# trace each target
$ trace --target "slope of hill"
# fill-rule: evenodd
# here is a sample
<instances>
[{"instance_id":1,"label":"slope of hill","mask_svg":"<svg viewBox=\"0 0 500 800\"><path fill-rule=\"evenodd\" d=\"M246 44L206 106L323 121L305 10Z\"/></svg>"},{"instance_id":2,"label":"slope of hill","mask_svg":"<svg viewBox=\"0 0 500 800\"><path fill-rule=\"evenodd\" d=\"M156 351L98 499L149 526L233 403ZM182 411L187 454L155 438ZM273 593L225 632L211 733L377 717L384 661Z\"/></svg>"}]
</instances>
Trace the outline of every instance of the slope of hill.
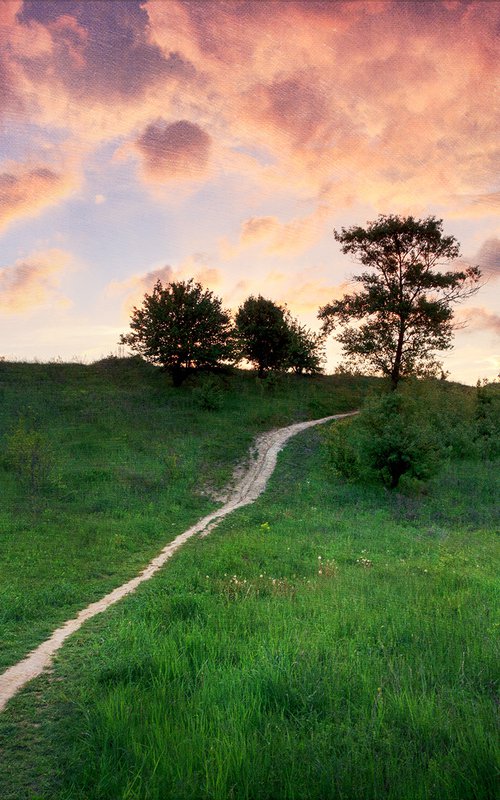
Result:
<instances>
[{"instance_id":1,"label":"slope of hill","mask_svg":"<svg viewBox=\"0 0 500 800\"><path fill-rule=\"evenodd\" d=\"M153 580L68 640L52 671L30 684L0 715L1 756L0 795L4 800L218 798L401 798L458 800L494 797L495 653L495 590L498 469L488 460L449 462L426 487L407 485L404 493L346 483L333 473L320 431L301 434L282 454L268 490L257 502L227 518L208 538L191 540ZM6 460L1 478L6 491L2 505L4 639L12 661L83 600L134 572L163 543L216 504L209 494L221 489L258 430L352 408L376 382L350 378L291 379L267 388L241 372L230 379L222 397L211 383L172 391L161 374L135 361L87 366L3 365L3 426L8 442L22 410L50 440L53 475L44 485L29 491ZM469 403L472 390L443 387L456 402L461 391ZM157 466L166 449L169 469ZM60 575L72 592L61 592Z\"/></svg>"}]
</instances>

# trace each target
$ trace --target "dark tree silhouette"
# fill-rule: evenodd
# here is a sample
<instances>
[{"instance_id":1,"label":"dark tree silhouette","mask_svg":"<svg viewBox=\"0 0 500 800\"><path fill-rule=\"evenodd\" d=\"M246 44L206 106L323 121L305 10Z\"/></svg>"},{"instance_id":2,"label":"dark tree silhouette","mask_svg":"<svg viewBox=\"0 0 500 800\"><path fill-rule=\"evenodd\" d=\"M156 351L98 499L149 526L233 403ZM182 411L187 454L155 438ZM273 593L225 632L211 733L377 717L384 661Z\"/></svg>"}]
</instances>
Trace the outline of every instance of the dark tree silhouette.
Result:
<instances>
[{"instance_id":1,"label":"dark tree silhouette","mask_svg":"<svg viewBox=\"0 0 500 800\"><path fill-rule=\"evenodd\" d=\"M304 373L315 374L323 372L323 363L325 359L324 346L324 335L315 333L311 331L288 314L286 318L289 329L289 339L287 359L287 366L297 374L302 374Z\"/></svg>"},{"instance_id":2,"label":"dark tree silhouette","mask_svg":"<svg viewBox=\"0 0 500 800\"><path fill-rule=\"evenodd\" d=\"M188 281L172 282L164 287L159 280L150 295L146 293L141 308L134 308L130 324L131 332L121 336L120 343L128 346L147 360L160 365L170 373L175 386L179 386L190 372L206 368L215 368L234 359L233 327L230 314L222 309L222 301L192 279Z\"/></svg>"},{"instance_id":3,"label":"dark tree silhouette","mask_svg":"<svg viewBox=\"0 0 500 800\"><path fill-rule=\"evenodd\" d=\"M368 223L366 228L355 226L334 233L344 253L350 253L369 270L354 277L361 289L321 308L318 315L323 321L323 331L327 334L340 324L342 331L335 337L343 346L344 355L355 364L362 364L390 378L392 389L396 388L401 378L411 374L426 374L440 366L435 359L435 351L449 350L454 329L452 305L469 297L477 291L481 274L477 266L443 272L435 270L460 257L459 244L453 236L443 236L442 221L431 216L421 220L393 215L380 215L376 221ZM360 319L361 324L354 327L349 323Z\"/></svg>"},{"instance_id":4,"label":"dark tree silhouette","mask_svg":"<svg viewBox=\"0 0 500 800\"><path fill-rule=\"evenodd\" d=\"M236 331L240 354L257 368L259 377L263 377L268 370L286 368L290 339L290 333L286 318L286 309L259 295L258 297L250 296L237 311L235 319Z\"/></svg>"}]
</instances>

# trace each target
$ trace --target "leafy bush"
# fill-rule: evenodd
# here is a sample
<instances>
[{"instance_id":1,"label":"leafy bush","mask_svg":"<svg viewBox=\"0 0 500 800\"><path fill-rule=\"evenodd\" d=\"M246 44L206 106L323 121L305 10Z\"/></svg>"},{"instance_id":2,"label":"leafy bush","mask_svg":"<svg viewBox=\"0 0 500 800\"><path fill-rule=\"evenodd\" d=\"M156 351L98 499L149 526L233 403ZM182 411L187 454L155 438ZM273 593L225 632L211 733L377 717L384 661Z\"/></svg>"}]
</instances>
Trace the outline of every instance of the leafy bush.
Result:
<instances>
[{"instance_id":1,"label":"leafy bush","mask_svg":"<svg viewBox=\"0 0 500 800\"><path fill-rule=\"evenodd\" d=\"M392 393L368 400L358 416L333 426L328 434L328 446L332 462L339 473L349 479L380 480L391 489L396 488L403 474L420 480L428 478L437 470L445 451L423 408L411 398L400 393Z\"/></svg>"},{"instance_id":2,"label":"leafy bush","mask_svg":"<svg viewBox=\"0 0 500 800\"><path fill-rule=\"evenodd\" d=\"M414 400L422 409L444 448L449 456L460 460L481 458L492 459L500 455L500 383L478 382L475 391L471 388L439 380L427 381L410 380L401 385L400 391Z\"/></svg>"}]
</instances>

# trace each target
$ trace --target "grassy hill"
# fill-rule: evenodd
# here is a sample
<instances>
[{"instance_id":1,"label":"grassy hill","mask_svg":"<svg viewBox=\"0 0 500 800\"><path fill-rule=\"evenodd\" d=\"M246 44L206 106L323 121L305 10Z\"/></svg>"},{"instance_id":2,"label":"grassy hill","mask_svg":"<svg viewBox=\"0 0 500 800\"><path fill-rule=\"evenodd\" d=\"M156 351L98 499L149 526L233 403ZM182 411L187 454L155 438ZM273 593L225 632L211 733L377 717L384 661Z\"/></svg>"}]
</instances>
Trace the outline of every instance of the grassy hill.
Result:
<instances>
[{"instance_id":1,"label":"grassy hill","mask_svg":"<svg viewBox=\"0 0 500 800\"><path fill-rule=\"evenodd\" d=\"M449 461L429 484L393 494L381 487L349 485L333 473L320 429L299 435L282 454L268 490L256 503L231 515L208 538L191 540L154 579L73 636L57 658L54 671L31 683L0 716L0 797L6 800L218 798L494 798L495 586L498 472L489 460ZM12 664L72 613L136 573L164 544L217 504L214 498L259 430L351 409L379 382L344 376L257 381L251 373L194 381L175 391L162 373L135 359L109 359L92 366L0 364L2 467L0 606L2 667ZM39 434L49 470L37 485L14 468L21 449L20 415ZM472 390L445 387L450 397L472 399Z\"/></svg>"}]
</instances>

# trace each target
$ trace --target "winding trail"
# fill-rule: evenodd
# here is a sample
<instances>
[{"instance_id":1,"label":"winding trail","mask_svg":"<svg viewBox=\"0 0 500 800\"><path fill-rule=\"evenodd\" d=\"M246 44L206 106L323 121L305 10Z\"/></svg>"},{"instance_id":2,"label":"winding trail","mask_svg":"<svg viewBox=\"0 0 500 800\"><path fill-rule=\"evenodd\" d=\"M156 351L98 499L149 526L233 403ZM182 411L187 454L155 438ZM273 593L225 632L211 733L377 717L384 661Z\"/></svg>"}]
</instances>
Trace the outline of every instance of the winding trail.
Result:
<instances>
[{"instance_id":1,"label":"winding trail","mask_svg":"<svg viewBox=\"0 0 500 800\"><path fill-rule=\"evenodd\" d=\"M143 582L149 580L186 541L196 534L207 535L223 517L240 508L255 501L264 490L268 480L275 468L278 454L290 437L310 427L357 413L353 412L334 415L319 419L294 424L262 434L256 438L252 451L255 455L249 466L232 491L229 498L223 506L199 520L196 524L179 535L163 548L159 555L152 560L139 575L118 587L99 600L82 609L75 618L67 621L54 631L52 635L27 656L0 675L0 712L4 708L10 699L28 682L38 676L51 664L53 656L62 645L67 637L78 630L84 623L134 591Z\"/></svg>"}]
</instances>

